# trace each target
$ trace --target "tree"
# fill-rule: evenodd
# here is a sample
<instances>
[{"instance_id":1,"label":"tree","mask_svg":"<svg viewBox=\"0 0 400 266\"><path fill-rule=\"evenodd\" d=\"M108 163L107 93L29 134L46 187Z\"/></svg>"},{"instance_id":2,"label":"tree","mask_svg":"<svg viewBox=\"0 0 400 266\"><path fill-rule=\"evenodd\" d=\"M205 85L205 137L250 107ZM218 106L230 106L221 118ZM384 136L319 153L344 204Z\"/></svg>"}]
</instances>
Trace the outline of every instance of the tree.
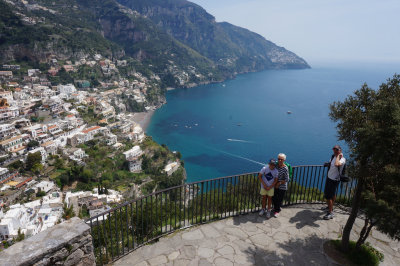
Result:
<instances>
[{"instance_id":1,"label":"tree","mask_svg":"<svg viewBox=\"0 0 400 266\"><path fill-rule=\"evenodd\" d=\"M23 233L21 233L21 228L18 229L18 234L16 240L16 242L19 242L25 239L25 234Z\"/></svg>"},{"instance_id":2,"label":"tree","mask_svg":"<svg viewBox=\"0 0 400 266\"><path fill-rule=\"evenodd\" d=\"M39 142L35 140L31 140L27 145L29 148L38 147L39 146Z\"/></svg>"},{"instance_id":3,"label":"tree","mask_svg":"<svg viewBox=\"0 0 400 266\"><path fill-rule=\"evenodd\" d=\"M59 169L63 169L64 167L64 160L62 158L58 157L55 159L54 167L55 165L55 168Z\"/></svg>"},{"instance_id":4,"label":"tree","mask_svg":"<svg viewBox=\"0 0 400 266\"><path fill-rule=\"evenodd\" d=\"M351 212L343 231L342 242L342 250L348 250L350 233L360 208L365 212L364 224L356 245L358 249L366 240L373 226L395 239L400 239L400 205L398 200L400 196L400 75L395 75L392 79L388 79L387 83L383 83L377 91L371 89L365 84L351 96L347 97L343 102L336 102L331 105L330 118L337 123L338 138L345 141L350 149L350 174L357 179L357 185L352 202Z\"/></svg>"},{"instance_id":5,"label":"tree","mask_svg":"<svg viewBox=\"0 0 400 266\"><path fill-rule=\"evenodd\" d=\"M102 182L102 186L104 187L104 194L108 195L108 190L111 186L111 182L109 180L105 180Z\"/></svg>"},{"instance_id":6,"label":"tree","mask_svg":"<svg viewBox=\"0 0 400 266\"><path fill-rule=\"evenodd\" d=\"M20 160L18 160L14 162L8 166L10 169L19 170L23 170L23 166L24 166L22 161Z\"/></svg>"},{"instance_id":7,"label":"tree","mask_svg":"<svg viewBox=\"0 0 400 266\"><path fill-rule=\"evenodd\" d=\"M46 192L44 191L40 191L40 190L36 193L36 197L41 197L46 196Z\"/></svg>"},{"instance_id":8,"label":"tree","mask_svg":"<svg viewBox=\"0 0 400 266\"><path fill-rule=\"evenodd\" d=\"M37 153L32 153L28 154L25 167L26 167L26 170L31 171L35 166L36 165L41 163L42 157L40 152L35 152Z\"/></svg>"}]
</instances>

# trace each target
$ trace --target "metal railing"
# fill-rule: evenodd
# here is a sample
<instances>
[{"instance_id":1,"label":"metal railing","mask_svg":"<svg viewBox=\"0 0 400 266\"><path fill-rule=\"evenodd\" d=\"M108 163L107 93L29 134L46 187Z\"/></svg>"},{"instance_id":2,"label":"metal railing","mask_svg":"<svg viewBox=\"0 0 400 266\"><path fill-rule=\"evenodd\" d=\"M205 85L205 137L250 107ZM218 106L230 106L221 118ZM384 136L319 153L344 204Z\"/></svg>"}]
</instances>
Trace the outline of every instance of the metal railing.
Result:
<instances>
[{"instance_id":1,"label":"metal railing","mask_svg":"<svg viewBox=\"0 0 400 266\"><path fill-rule=\"evenodd\" d=\"M91 231L97 264L102 265L117 260L135 249L159 238L176 230L212 221L259 211L261 206L260 185L258 178L258 172L234 176L224 177L196 182L182 185L155 192L146 196L127 202L87 220L87 222L91 227ZM303 203L320 203L324 201L323 194L327 172L327 168L319 165L310 165L293 167L293 176L288 185L283 204L285 206ZM341 183L337 191L337 203L346 205L350 204L353 192L356 185L355 180L347 183Z\"/></svg>"}]
</instances>

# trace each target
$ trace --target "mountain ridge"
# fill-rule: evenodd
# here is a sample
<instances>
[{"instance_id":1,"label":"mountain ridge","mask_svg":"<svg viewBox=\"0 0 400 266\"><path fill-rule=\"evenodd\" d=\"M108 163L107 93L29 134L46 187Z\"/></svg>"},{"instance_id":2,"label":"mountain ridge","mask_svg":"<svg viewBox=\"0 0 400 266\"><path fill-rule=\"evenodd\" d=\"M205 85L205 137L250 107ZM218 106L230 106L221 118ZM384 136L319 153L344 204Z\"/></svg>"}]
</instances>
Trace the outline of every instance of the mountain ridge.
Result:
<instances>
[{"instance_id":1,"label":"mountain ridge","mask_svg":"<svg viewBox=\"0 0 400 266\"><path fill-rule=\"evenodd\" d=\"M227 22L216 22L215 17L210 14L204 9L198 5L185 0L117 0L119 3L132 9L152 20L155 24L161 27L168 33L183 43L197 51L204 56L213 60L216 64L231 68L238 72L245 72L249 71L249 63L252 70L258 70L274 68L307 68L311 67L304 60L293 53L288 51L284 48L276 45L262 36L243 28L235 26ZM253 63L248 61L253 59Z\"/></svg>"},{"instance_id":2,"label":"mountain ridge","mask_svg":"<svg viewBox=\"0 0 400 266\"><path fill-rule=\"evenodd\" d=\"M0 0L0 8L5 11L0 13L0 47L3 51L0 56L0 64L24 62L30 66L49 65L49 60L55 58L59 60L78 60L98 53L113 60L126 59L133 72L138 71L146 76L157 75L161 77L160 87L189 87L194 85L220 81L233 77L239 73L251 72L269 69L310 68L306 61L293 53L268 41L260 35L225 22L216 22L214 17L199 5L183 0L87 0L60 0L56 2L49 0ZM101 77L105 80L117 79L118 76ZM162 89L157 93L162 93Z\"/></svg>"}]
</instances>

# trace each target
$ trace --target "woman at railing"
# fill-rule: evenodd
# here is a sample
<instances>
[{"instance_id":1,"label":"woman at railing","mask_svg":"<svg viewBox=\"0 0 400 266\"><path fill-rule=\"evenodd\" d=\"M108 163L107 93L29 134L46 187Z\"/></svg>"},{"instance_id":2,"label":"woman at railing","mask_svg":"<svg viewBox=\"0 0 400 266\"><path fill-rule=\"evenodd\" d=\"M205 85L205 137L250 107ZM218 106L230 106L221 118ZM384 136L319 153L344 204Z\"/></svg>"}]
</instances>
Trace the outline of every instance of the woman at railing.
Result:
<instances>
[{"instance_id":1,"label":"woman at railing","mask_svg":"<svg viewBox=\"0 0 400 266\"><path fill-rule=\"evenodd\" d=\"M272 197L274 207L273 214L274 217L277 217L280 213L283 200L288 187L289 177L289 170L287 166L286 166L284 162L286 161L286 155L282 153L281 152L278 156L278 164L277 168L278 172L278 180L275 186L275 190L273 198Z\"/></svg>"}]
</instances>

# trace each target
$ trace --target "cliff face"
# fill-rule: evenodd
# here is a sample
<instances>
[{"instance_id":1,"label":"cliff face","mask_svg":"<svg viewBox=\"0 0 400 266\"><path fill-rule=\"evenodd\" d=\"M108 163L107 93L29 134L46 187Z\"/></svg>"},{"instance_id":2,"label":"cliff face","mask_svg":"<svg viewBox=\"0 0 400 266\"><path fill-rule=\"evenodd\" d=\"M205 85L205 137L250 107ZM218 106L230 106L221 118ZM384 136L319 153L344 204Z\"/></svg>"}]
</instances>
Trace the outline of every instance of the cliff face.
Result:
<instances>
[{"instance_id":1,"label":"cliff face","mask_svg":"<svg viewBox=\"0 0 400 266\"><path fill-rule=\"evenodd\" d=\"M147 17L169 34L183 43L197 51L202 55L212 60L219 65L239 72L275 68L310 68L305 60L281 47L277 46L263 37L250 31L225 22L221 23L217 23L212 15L208 14L204 9L193 3L183 0L116 0L121 4L134 10Z\"/></svg>"}]
</instances>

